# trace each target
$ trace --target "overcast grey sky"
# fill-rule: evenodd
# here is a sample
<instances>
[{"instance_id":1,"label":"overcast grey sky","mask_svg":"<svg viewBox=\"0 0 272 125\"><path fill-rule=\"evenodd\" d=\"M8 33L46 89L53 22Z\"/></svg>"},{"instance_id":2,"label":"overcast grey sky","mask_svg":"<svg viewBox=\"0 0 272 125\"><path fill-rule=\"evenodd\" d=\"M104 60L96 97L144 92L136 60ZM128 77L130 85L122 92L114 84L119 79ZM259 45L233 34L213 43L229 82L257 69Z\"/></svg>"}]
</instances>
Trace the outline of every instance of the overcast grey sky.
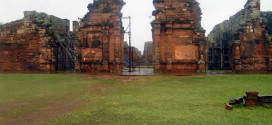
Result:
<instances>
[{"instance_id":1,"label":"overcast grey sky","mask_svg":"<svg viewBox=\"0 0 272 125\"><path fill-rule=\"evenodd\" d=\"M23 18L23 11L28 10L35 10L39 12L44 12L51 15L54 15L61 18L66 18L72 21L84 16L87 12L87 5L94 0L0 0L0 22L5 23ZM125 16L132 16L132 44L138 48L143 51L144 46L144 42L148 41L152 41L151 28L150 23L153 18L150 18L154 9L152 2L154 0L124 0L126 3L122 11ZM208 34L215 25L227 19L243 8L247 0L199 0L203 15L202 16L202 25L206 30ZM261 0L262 11L272 10L272 0ZM127 27L127 20L124 20L124 27Z\"/></svg>"}]
</instances>

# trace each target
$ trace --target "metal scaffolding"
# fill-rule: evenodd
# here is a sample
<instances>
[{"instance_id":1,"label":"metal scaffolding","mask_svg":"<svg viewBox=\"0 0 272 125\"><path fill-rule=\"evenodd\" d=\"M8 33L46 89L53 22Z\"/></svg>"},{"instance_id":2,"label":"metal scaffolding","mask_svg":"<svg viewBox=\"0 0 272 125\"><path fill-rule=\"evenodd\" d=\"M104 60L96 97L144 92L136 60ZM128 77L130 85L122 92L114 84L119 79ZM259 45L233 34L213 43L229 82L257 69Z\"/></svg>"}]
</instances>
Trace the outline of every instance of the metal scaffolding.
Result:
<instances>
[{"instance_id":1,"label":"metal scaffolding","mask_svg":"<svg viewBox=\"0 0 272 125\"><path fill-rule=\"evenodd\" d=\"M129 16L127 17L123 17L123 19L128 19L129 21L129 23L124 33L128 34L129 38L129 55L128 53L129 60L129 64L128 69L129 67L129 72L133 72L133 66L134 64L133 59L134 61L133 56L133 49L131 43L132 42L131 39L131 17Z\"/></svg>"}]
</instances>

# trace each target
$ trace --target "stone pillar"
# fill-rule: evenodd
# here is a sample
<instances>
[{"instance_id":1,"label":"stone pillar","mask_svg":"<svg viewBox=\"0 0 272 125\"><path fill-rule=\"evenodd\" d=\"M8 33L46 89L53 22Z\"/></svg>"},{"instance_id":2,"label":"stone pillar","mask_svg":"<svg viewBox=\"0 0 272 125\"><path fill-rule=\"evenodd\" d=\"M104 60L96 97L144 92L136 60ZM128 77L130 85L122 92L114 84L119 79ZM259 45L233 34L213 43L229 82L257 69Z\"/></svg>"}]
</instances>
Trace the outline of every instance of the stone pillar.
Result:
<instances>
[{"instance_id":1,"label":"stone pillar","mask_svg":"<svg viewBox=\"0 0 272 125\"><path fill-rule=\"evenodd\" d=\"M169 23L168 25L167 23L166 39L164 40L166 40L168 44L166 44L166 48L167 56L166 54L167 62L166 71L168 72L172 72L173 68L172 63L173 60L172 59L173 47L172 49L173 43L173 29L172 31L173 25Z\"/></svg>"},{"instance_id":2,"label":"stone pillar","mask_svg":"<svg viewBox=\"0 0 272 125\"><path fill-rule=\"evenodd\" d=\"M198 72L202 73L205 72L206 72L206 64L204 60L204 56L202 53L200 56L200 59L198 63Z\"/></svg>"},{"instance_id":3,"label":"stone pillar","mask_svg":"<svg viewBox=\"0 0 272 125\"><path fill-rule=\"evenodd\" d=\"M240 40L235 40L233 44L233 63L232 61L233 65L233 69L235 72L243 70L242 69L242 65L240 51L240 44L241 44Z\"/></svg>"},{"instance_id":4,"label":"stone pillar","mask_svg":"<svg viewBox=\"0 0 272 125\"><path fill-rule=\"evenodd\" d=\"M199 55L198 68L198 72L202 73L205 72L206 72L207 66L206 67L206 62L207 60L203 57L208 56L206 54L208 53L204 51L206 51L205 47L206 45L204 41L200 41L199 44L199 53L200 57Z\"/></svg>"},{"instance_id":5,"label":"stone pillar","mask_svg":"<svg viewBox=\"0 0 272 125\"><path fill-rule=\"evenodd\" d=\"M114 68L115 53L115 39L114 32L114 28L111 28L110 33L109 47L109 51L107 52L109 55L109 60L108 58L109 62L109 71L112 72Z\"/></svg>"},{"instance_id":6,"label":"stone pillar","mask_svg":"<svg viewBox=\"0 0 272 125\"><path fill-rule=\"evenodd\" d=\"M66 19L64 19L66 23L66 29L65 27L66 31L66 32L70 32L70 20Z\"/></svg>"},{"instance_id":7,"label":"stone pillar","mask_svg":"<svg viewBox=\"0 0 272 125\"><path fill-rule=\"evenodd\" d=\"M108 63L109 56L109 52L108 54L109 48L109 38L108 40L109 36L109 28L108 26L104 26L103 31L103 37L102 52L103 50L102 54L102 58L104 59L102 61L103 69L101 69L105 72L109 72L109 61Z\"/></svg>"},{"instance_id":8,"label":"stone pillar","mask_svg":"<svg viewBox=\"0 0 272 125\"><path fill-rule=\"evenodd\" d=\"M268 71L272 71L272 43L271 45L272 41L272 40L270 40L269 51L269 58L268 67Z\"/></svg>"},{"instance_id":9,"label":"stone pillar","mask_svg":"<svg viewBox=\"0 0 272 125\"><path fill-rule=\"evenodd\" d=\"M120 56L122 52L122 49L120 47L123 42L121 44L120 40L121 42L120 38L121 39L120 35L121 37L120 27L121 26L118 25L114 26L115 31L116 30L114 33L114 41L115 39L114 44L114 54L115 52L114 57L114 71L112 71L116 73L121 72L120 69L121 69L120 65L123 60L121 60L122 58Z\"/></svg>"},{"instance_id":10,"label":"stone pillar","mask_svg":"<svg viewBox=\"0 0 272 125\"><path fill-rule=\"evenodd\" d=\"M79 22L77 21L73 21L73 32L79 32Z\"/></svg>"},{"instance_id":11,"label":"stone pillar","mask_svg":"<svg viewBox=\"0 0 272 125\"><path fill-rule=\"evenodd\" d=\"M153 35L153 55L154 53L153 57L154 55L153 61L154 59L154 70L155 72L159 72L161 67L160 64L160 50L159 46L160 48L159 44L160 40L161 28L160 23L156 23L154 24Z\"/></svg>"}]
</instances>

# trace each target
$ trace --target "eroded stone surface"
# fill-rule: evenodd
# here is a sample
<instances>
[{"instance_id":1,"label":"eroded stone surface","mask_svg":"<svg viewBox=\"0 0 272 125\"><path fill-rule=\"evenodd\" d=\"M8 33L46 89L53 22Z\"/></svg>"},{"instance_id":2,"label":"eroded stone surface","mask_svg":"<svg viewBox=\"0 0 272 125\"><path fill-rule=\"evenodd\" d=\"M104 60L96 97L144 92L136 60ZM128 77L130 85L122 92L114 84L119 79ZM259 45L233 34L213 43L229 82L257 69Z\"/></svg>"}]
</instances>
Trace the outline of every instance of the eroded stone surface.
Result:
<instances>
[{"instance_id":1,"label":"eroded stone surface","mask_svg":"<svg viewBox=\"0 0 272 125\"><path fill-rule=\"evenodd\" d=\"M153 0L154 5L156 10L152 12L155 17L155 21L152 22L153 40L154 67L155 72L185 72L190 71L197 72L195 71L206 72L206 42L204 36L205 30L201 26L201 10L199 4L196 0Z\"/></svg>"},{"instance_id":2,"label":"eroded stone surface","mask_svg":"<svg viewBox=\"0 0 272 125\"><path fill-rule=\"evenodd\" d=\"M262 12L261 13L261 17L266 19L267 21L268 34L271 36L272 34L272 11L264 11Z\"/></svg>"},{"instance_id":3,"label":"eroded stone surface","mask_svg":"<svg viewBox=\"0 0 272 125\"><path fill-rule=\"evenodd\" d=\"M260 5L260 0L248 0L243 9L237 13L228 20L222 23L217 25L210 34L208 38L209 42L209 68L214 69L212 68L220 69L229 68L235 71L265 71L269 70L272 65L271 54L271 44L269 44L270 39L268 37L267 20L261 16Z\"/></svg>"},{"instance_id":4,"label":"eroded stone surface","mask_svg":"<svg viewBox=\"0 0 272 125\"><path fill-rule=\"evenodd\" d=\"M60 18L42 13L38 13L34 11L25 11L23 19L8 23L0 26L0 72L9 71L45 71L68 70L72 70L74 66L73 49L74 45L75 37L69 30L70 25L69 20L60 19Z\"/></svg>"},{"instance_id":5,"label":"eroded stone surface","mask_svg":"<svg viewBox=\"0 0 272 125\"><path fill-rule=\"evenodd\" d=\"M123 48L124 30L122 26L122 20L121 22L122 15L121 10L124 4L123 0L95 0L94 3L89 4L88 7L89 11L81 21L79 29L80 32L79 37L79 46L76 52L78 55L78 61L76 65L76 69L82 72L122 72L123 68Z\"/></svg>"}]
</instances>

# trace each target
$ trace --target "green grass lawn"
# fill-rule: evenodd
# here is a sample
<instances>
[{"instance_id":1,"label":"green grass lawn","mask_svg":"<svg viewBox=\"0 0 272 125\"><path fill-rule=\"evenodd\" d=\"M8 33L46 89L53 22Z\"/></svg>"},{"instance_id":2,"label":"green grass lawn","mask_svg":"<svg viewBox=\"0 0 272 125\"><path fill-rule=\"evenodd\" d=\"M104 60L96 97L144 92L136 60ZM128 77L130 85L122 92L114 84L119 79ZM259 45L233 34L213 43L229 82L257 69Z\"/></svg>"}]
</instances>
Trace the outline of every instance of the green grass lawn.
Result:
<instances>
[{"instance_id":1,"label":"green grass lawn","mask_svg":"<svg viewBox=\"0 0 272 125\"><path fill-rule=\"evenodd\" d=\"M141 77L115 76L67 75L44 75L40 74L36 75L30 74L0 74L0 124L35 124L58 125L86 125L90 124L97 125L103 124L112 125L151 125L155 124L170 125L180 124L199 125L222 124L227 125L231 124L260 125L267 125L272 124L272 110L262 107L256 107L250 108L246 107L240 108L236 108L232 111L228 111L223 108L230 98L242 97L246 91L259 91L261 95L272 95L272 75L250 75L216 76L159 76L145 76Z\"/></svg>"}]
</instances>

